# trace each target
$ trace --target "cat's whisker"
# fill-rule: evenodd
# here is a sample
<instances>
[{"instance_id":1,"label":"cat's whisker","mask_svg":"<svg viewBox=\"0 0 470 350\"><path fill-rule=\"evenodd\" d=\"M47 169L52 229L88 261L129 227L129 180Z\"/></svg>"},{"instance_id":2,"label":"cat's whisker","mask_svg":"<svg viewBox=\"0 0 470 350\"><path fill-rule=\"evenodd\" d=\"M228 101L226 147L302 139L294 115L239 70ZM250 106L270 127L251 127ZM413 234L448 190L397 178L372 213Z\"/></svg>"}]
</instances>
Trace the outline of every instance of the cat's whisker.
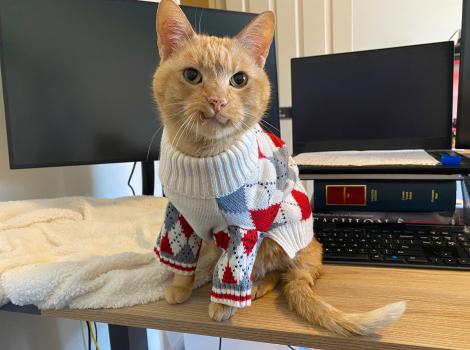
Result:
<instances>
[{"instance_id":1,"label":"cat's whisker","mask_svg":"<svg viewBox=\"0 0 470 350\"><path fill-rule=\"evenodd\" d=\"M184 135L188 130L188 126L189 128L191 124L191 122L193 119L194 114L191 114L188 118L182 131L176 143L175 148L177 148L180 141Z\"/></svg>"},{"instance_id":2,"label":"cat's whisker","mask_svg":"<svg viewBox=\"0 0 470 350\"><path fill-rule=\"evenodd\" d=\"M159 131L163 128L163 123L154 133L151 138L149 146L147 151L147 155L146 160L148 161L149 159L150 151L155 138Z\"/></svg>"},{"instance_id":3,"label":"cat's whisker","mask_svg":"<svg viewBox=\"0 0 470 350\"><path fill-rule=\"evenodd\" d=\"M176 146L179 142L184 133L184 131L189 123L190 123L191 119L191 114L190 116L186 118L175 136L176 144ZM178 136L178 138L176 141L176 136Z\"/></svg>"},{"instance_id":4,"label":"cat's whisker","mask_svg":"<svg viewBox=\"0 0 470 350\"><path fill-rule=\"evenodd\" d=\"M173 146L175 143L176 139L182 130L182 129L188 121L190 119L184 119L182 122L182 123L178 129L171 143Z\"/></svg>"},{"instance_id":5,"label":"cat's whisker","mask_svg":"<svg viewBox=\"0 0 470 350\"><path fill-rule=\"evenodd\" d=\"M253 133L254 135L255 133L252 129L252 127L248 126L245 122L241 121L239 122L246 128L241 128L238 130L243 131L247 132L246 131Z\"/></svg>"},{"instance_id":6,"label":"cat's whisker","mask_svg":"<svg viewBox=\"0 0 470 350\"><path fill-rule=\"evenodd\" d=\"M261 119L260 122L260 123L265 124L265 125L270 127L274 129L280 133L281 131L276 127L270 123L265 120Z\"/></svg>"}]
</instances>

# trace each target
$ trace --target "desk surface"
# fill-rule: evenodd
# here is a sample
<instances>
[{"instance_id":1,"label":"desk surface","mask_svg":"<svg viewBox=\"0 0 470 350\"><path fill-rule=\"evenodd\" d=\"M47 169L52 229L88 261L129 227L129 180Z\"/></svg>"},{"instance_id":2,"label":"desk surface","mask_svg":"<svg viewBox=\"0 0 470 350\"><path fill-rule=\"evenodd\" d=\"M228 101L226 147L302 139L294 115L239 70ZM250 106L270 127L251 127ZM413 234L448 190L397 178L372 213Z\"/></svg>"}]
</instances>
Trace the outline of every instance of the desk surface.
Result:
<instances>
[{"instance_id":1,"label":"desk surface","mask_svg":"<svg viewBox=\"0 0 470 350\"><path fill-rule=\"evenodd\" d=\"M373 349L470 349L470 273L453 271L383 268L341 266L327 265L323 276L317 284L317 292L328 302L345 311L351 312L366 311L398 300L408 300L408 307L406 313L396 324L380 331L377 336L346 338L334 335L317 327L311 326L289 311L283 297L277 292L273 292L254 302L252 307L239 311L231 320L221 323L211 321L207 316L208 286L198 289L187 304L172 306L160 302L120 309L92 310L72 310L42 311L42 315L46 316L98 321L115 324L185 332L281 344L300 345L322 349L341 349L348 350Z\"/></svg>"}]
</instances>

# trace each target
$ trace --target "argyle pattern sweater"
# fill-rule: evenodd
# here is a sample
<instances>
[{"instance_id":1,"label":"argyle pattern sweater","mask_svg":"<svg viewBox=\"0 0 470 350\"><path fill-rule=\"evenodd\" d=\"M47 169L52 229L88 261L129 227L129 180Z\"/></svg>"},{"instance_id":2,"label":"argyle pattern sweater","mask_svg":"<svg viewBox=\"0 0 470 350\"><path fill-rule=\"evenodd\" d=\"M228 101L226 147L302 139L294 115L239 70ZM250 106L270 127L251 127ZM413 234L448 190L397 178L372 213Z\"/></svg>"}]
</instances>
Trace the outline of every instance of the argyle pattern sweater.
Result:
<instances>
[{"instance_id":1,"label":"argyle pattern sweater","mask_svg":"<svg viewBox=\"0 0 470 350\"><path fill-rule=\"evenodd\" d=\"M154 250L161 262L176 273L194 274L203 239L213 239L222 252L214 271L211 297L212 301L238 307L251 305L252 271L258 249L264 237L273 239L292 257L311 242L313 235L313 228L311 206L299 179L297 167L290 156L283 141L276 136L265 131L258 125L245 133L230 149L214 157L194 158L181 153L171 145L164 130L161 145L160 176L166 195L169 199L164 222Z\"/></svg>"}]
</instances>

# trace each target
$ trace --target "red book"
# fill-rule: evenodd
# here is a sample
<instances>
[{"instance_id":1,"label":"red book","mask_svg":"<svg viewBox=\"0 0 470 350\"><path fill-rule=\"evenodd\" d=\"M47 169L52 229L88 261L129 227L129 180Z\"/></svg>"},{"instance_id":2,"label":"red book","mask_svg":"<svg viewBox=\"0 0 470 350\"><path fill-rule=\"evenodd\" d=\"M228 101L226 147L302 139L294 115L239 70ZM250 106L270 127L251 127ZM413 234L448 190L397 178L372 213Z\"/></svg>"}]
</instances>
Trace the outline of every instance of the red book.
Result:
<instances>
[{"instance_id":1,"label":"red book","mask_svg":"<svg viewBox=\"0 0 470 350\"><path fill-rule=\"evenodd\" d=\"M327 205L353 205L366 206L366 197L367 195L366 186L362 185L326 185L326 201Z\"/></svg>"}]
</instances>

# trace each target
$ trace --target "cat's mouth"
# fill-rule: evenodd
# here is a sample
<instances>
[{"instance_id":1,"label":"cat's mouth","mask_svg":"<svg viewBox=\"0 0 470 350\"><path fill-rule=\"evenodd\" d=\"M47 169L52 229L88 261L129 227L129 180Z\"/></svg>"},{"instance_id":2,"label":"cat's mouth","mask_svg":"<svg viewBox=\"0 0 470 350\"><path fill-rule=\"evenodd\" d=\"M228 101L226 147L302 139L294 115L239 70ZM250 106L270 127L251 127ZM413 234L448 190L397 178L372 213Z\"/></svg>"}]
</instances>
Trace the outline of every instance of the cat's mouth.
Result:
<instances>
[{"instance_id":1,"label":"cat's mouth","mask_svg":"<svg viewBox=\"0 0 470 350\"><path fill-rule=\"evenodd\" d=\"M230 120L219 113L209 116L203 113L201 115L201 124L206 127L215 127L213 128L220 127L224 127L227 123Z\"/></svg>"},{"instance_id":2,"label":"cat's mouth","mask_svg":"<svg viewBox=\"0 0 470 350\"><path fill-rule=\"evenodd\" d=\"M225 136L227 136L229 132L232 128L233 124L232 120L221 113L215 113L209 114L203 111L201 111L199 115L198 122L199 127L195 131L196 134L202 136L206 138L215 139Z\"/></svg>"}]
</instances>

